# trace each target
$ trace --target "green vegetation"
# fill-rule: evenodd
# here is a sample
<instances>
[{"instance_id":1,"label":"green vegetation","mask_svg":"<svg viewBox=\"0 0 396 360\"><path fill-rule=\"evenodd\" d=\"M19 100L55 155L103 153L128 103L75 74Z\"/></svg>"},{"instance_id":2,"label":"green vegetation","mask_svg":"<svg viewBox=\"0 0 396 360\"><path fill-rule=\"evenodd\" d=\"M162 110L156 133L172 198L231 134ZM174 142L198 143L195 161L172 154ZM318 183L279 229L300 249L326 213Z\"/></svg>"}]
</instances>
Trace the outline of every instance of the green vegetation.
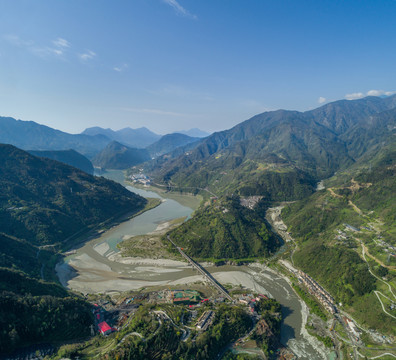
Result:
<instances>
[{"instance_id":1,"label":"green vegetation","mask_svg":"<svg viewBox=\"0 0 396 360\"><path fill-rule=\"evenodd\" d=\"M230 351L228 351L223 357L222 359L227 360L257 360L261 359L261 357L244 353L238 354L234 354Z\"/></svg>"},{"instance_id":2,"label":"green vegetation","mask_svg":"<svg viewBox=\"0 0 396 360\"><path fill-rule=\"evenodd\" d=\"M164 232L181 225L184 221L186 217L183 217L164 224L163 223L164 228L150 233L149 234L134 236L123 241L116 246L121 250L121 255L127 257L139 257L155 259L180 259L180 253L173 253L169 251L169 241L163 238ZM159 202L161 201L158 199L151 199Z\"/></svg>"},{"instance_id":3,"label":"green vegetation","mask_svg":"<svg viewBox=\"0 0 396 360\"><path fill-rule=\"evenodd\" d=\"M252 328L253 323L245 307L233 304L224 304L215 305L207 303L199 309L196 319L191 319L191 312L182 306L170 304L142 305L130 318L127 325L118 332L105 337L99 335L86 342L75 345L68 345L61 347L55 358L72 357L87 358L98 357L105 359L169 359L177 360L204 359L215 359L230 344L247 335ZM254 337L257 343L268 355L274 354L279 345L280 328L282 319L280 304L272 299L261 299L257 304L256 309L261 317L255 328ZM211 309L215 314L213 322L206 331L198 331L195 327L197 319L205 311ZM224 355L226 359L241 360L253 360L257 357L243 354L234 355L229 351ZM157 310L164 312L171 318L172 323L168 318L154 312Z\"/></svg>"},{"instance_id":4,"label":"green vegetation","mask_svg":"<svg viewBox=\"0 0 396 360\"><path fill-rule=\"evenodd\" d=\"M313 243L306 246L299 251L295 253L294 258L296 264L304 271L309 274L317 281L334 295L337 301L349 305L353 302L355 298L371 292L375 287L376 280L368 271L367 266L357 253L351 250L338 247L329 247L319 243Z\"/></svg>"},{"instance_id":5,"label":"green vegetation","mask_svg":"<svg viewBox=\"0 0 396 360\"><path fill-rule=\"evenodd\" d=\"M179 227L168 234L175 243L184 248L188 254L194 257L202 259L245 259L251 257L267 257L275 252L280 245L280 240L269 230L260 212L243 207L240 203L239 197L235 196L216 200L211 205L205 206L196 211L193 218L184 223Z\"/></svg>"},{"instance_id":6,"label":"green vegetation","mask_svg":"<svg viewBox=\"0 0 396 360\"><path fill-rule=\"evenodd\" d=\"M199 138L195 138L184 134L178 133L173 133L171 134L167 134L163 136L157 141L146 148L149 152L152 157L156 157L170 152L179 147L195 142L199 141Z\"/></svg>"},{"instance_id":7,"label":"green vegetation","mask_svg":"<svg viewBox=\"0 0 396 360\"><path fill-rule=\"evenodd\" d=\"M130 192L120 185L106 179L94 177L80 170L49 159L35 157L10 145L0 145L0 229L0 337L0 353L5 354L23 346L41 342L64 341L84 338L90 334L90 326L93 322L91 311L91 305L66 290L60 285L42 280L54 278L53 269L57 259L57 251L68 244L68 239L74 235L120 215L141 210L148 201ZM148 205L154 206L159 202L153 201Z\"/></svg>"},{"instance_id":8,"label":"green vegetation","mask_svg":"<svg viewBox=\"0 0 396 360\"><path fill-rule=\"evenodd\" d=\"M281 310L281 306L276 300L272 299L260 299L256 304L256 309L257 313L262 317L257 324L254 332L251 339L254 339L259 347L263 350L267 357L273 354L275 350L279 347L280 332L282 320Z\"/></svg>"},{"instance_id":9,"label":"green vegetation","mask_svg":"<svg viewBox=\"0 0 396 360\"><path fill-rule=\"evenodd\" d=\"M319 335L315 333L310 334L314 336L318 339L318 340L322 342L327 348L332 348L334 345L332 340L330 336L326 336L324 337Z\"/></svg>"},{"instance_id":10,"label":"green vegetation","mask_svg":"<svg viewBox=\"0 0 396 360\"><path fill-rule=\"evenodd\" d=\"M130 212L136 212L143 208L146 202L144 198L130 192L122 186L111 181L89 175L77 169L49 159L35 157L10 145L0 145L0 161L2 165L0 169L0 227L3 233L39 245L59 243L81 231L111 218Z\"/></svg>"},{"instance_id":11,"label":"green vegetation","mask_svg":"<svg viewBox=\"0 0 396 360\"><path fill-rule=\"evenodd\" d=\"M193 330L187 341L181 341L182 332L169 322L162 320L162 326L151 312L153 305L144 305L139 309L128 326L119 333L113 334L106 338L98 337L81 346L68 349L68 353L73 352L74 356L89 357L99 355L104 359L108 358L129 359L172 359L176 360L199 359L214 359L225 346L248 332L252 324L249 316L243 308L224 304L216 306L214 323L206 331L201 333ZM180 318L183 308L175 305L167 305L165 309L168 313L170 306L180 311L173 311L173 315ZM126 337L124 343L118 341L131 332L140 333L143 338L136 336ZM65 356L66 349L61 349L57 356Z\"/></svg>"},{"instance_id":12,"label":"green vegetation","mask_svg":"<svg viewBox=\"0 0 396 360\"><path fill-rule=\"evenodd\" d=\"M36 151L32 150L28 152L39 157L43 157L55 160L70 165L79 169L89 174L94 175L94 169L92 163L84 156L74 150L42 151Z\"/></svg>"},{"instance_id":13,"label":"green vegetation","mask_svg":"<svg viewBox=\"0 0 396 360\"><path fill-rule=\"evenodd\" d=\"M90 333L90 326L93 320L90 313L90 305L80 299L73 297L57 297L48 295L32 296L28 294L20 295L10 292L4 291L0 293L0 353L6 353L26 344L38 342L65 341L88 336Z\"/></svg>"},{"instance_id":14,"label":"green vegetation","mask_svg":"<svg viewBox=\"0 0 396 360\"><path fill-rule=\"evenodd\" d=\"M282 212L282 217L299 245L293 257L295 264L310 275L322 285L335 297L336 301L346 305L352 316L370 328L375 328L390 334L396 330L396 321L382 311L381 306L373 291L377 289L386 292L387 287L370 274L368 264L379 277L386 276L391 282L394 277L394 272L377 262L382 260L385 266L392 265L382 246L375 241L379 235L385 241L392 245L395 226L396 201L395 164L395 152L391 147L382 151L372 159L370 167L366 162L360 164L350 173L341 173L328 181L334 188L318 192L304 200L286 206ZM375 256L375 261L367 255L368 263L362 258L360 241L368 247L371 255ZM344 224L348 224L362 230L358 232L352 231Z\"/></svg>"},{"instance_id":15,"label":"green vegetation","mask_svg":"<svg viewBox=\"0 0 396 360\"><path fill-rule=\"evenodd\" d=\"M141 163L150 159L149 152L145 149L141 149L131 148L124 145L116 141L112 141L98 154L94 157L92 161L95 166L100 167L106 169L127 169L127 168Z\"/></svg>"},{"instance_id":16,"label":"green vegetation","mask_svg":"<svg viewBox=\"0 0 396 360\"><path fill-rule=\"evenodd\" d=\"M300 297L307 305L312 313L313 313L320 317L322 320L327 321L327 317L325 313L322 309L321 307L316 300L315 300L308 294L302 289L298 286L296 284L292 283L292 285L294 289Z\"/></svg>"}]
</instances>

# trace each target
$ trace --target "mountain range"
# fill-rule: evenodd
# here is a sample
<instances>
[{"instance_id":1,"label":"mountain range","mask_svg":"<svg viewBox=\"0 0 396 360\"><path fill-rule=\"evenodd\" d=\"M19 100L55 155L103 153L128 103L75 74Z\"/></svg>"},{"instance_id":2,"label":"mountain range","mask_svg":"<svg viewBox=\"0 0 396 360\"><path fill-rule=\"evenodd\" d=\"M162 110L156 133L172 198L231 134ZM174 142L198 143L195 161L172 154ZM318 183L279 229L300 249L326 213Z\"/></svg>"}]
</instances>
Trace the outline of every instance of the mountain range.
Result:
<instances>
[{"instance_id":1,"label":"mountain range","mask_svg":"<svg viewBox=\"0 0 396 360\"><path fill-rule=\"evenodd\" d=\"M116 141L112 141L98 154L92 160L94 165L103 169L125 169L144 162L150 159L149 152L145 149L141 149L131 148Z\"/></svg>"},{"instance_id":2,"label":"mountain range","mask_svg":"<svg viewBox=\"0 0 396 360\"><path fill-rule=\"evenodd\" d=\"M202 138L206 137L210 135L210 133L203 131L197 128L193 128L191 129L182 131L178 131L175 133L178 133L190 136L191 137Z\"/></svg>"},{"instance_id":3,"label":"mountain range","mask_svg":"<svg viewBox=\"0 0 396 360\"><path fill-rule=\"evenodd\" d=\"M0 208L1 218L0 227L4 233L27 240L35 244L44 245L62 241L84 228L100 223L116 215L122 208L124 212L142 208L145 203L144 199L130 192L120 185L100 177L95 177L75 168L50 159L36 157L11 145L0 145L0 160L2 165L0 169Z\"/></svg>"},{"instance_id":4,"label":"mountain range","mask_svg":"<svg viewBox=\"0 0 396 360\"><path fill-rule=\"evenodd\" d=\"M156 134L151 131L145 127L134 129L128 127L115 131L109 128L105 129L98 127L93 127L85 129L82 133L84 135L94 136L101 135L106 136L108 139L116 141L133 148L144 148L150 145L161 138L161 135Z\"/></svg>"},{"instance_id":5,"label":"mountain range","mask_svg":"<svg viewBox=\"0 0 396 360\"><path fill-rule=\"evenodd\" d=\"M0 322L1 331L0 342L0 354L6 354L14 349L28 344L57 341L65 341L90 336L89 327L92 323L91 305L75 294L71 293L60 285L54 277L54 266L59 260L57 253L70 246L75 238L102 223L118 218L121 214L137 212L145 206L146 200L114 182L100 177L95 177L74 167L43 157L34 156L11 145L0 144Z\"/></svg>"},{"instance_id":6,"label":"mountain range","mask_svg":"<svg viewBox=\"0 0 396 360\"><path fill-rule=\"evenodd\" d=\"M77 168L89 174L93 175L94 171L94 168L90 160L81 154L76 151L71 149L72 150L63 150L43 151L33 150L27 151L31 154L39 157L43 157L58 161Z\"/></svg>"},{"instance_id":7,"label":"mountain range","mask_svg":"<svg viewBox=\"0 0 396 360\"><path fill-rule=\"evenodd\" d=\"M145 168L152 176L156 182L179 187L193 187L202 188L209 187L216 194L237 192L243 195L263 195L274 200L291 200L304 197L307 193L312 192L316 181L330 176L340 169L348 167L365 154L378 150L382 143L394 139L396 96L386 98L372 97L351 101L343 100L328 104L312 111L302 112L281 110L263 113L243 122L228 130L215 133L200 141L196 147L176 157L163 156L147 164Z\"/></svg>"},{"instance_id":8,"label":"mountain range","mask_svg":"<svg viewBox=\"0 0 396 360\"><path fill-rule=\"evenodd\" d=\"M192 144L193 147L195 143L196 145L200 139L199 137L193 137L180 133L174 133L168 134L163 136L157 141L146 148L150 152L151 157L155 158L162 155L167 154L171 152L180 147L190 144Z\"/></svg>"},{"instance_id":9,"label":"mountain range","mask_svg":"<svg viewBox=\"0 0 396 360\"><path fill-rule=\"evenodd\" d=\"M125 128L117 131L96 127L88 128L81 134L70 134L30 121L23 121L8 117L0 117L0 143L10 144L44 157L52 158L77 167L92 174L92 166L76 154L65 151L73 150L85 156L91 160L96 157L96 163L100 157L102 162L99 166L103 167L103 155L109 160L109 155L98 154L103 151L107 153L114 150L114 144L105 150L110 143L115 142L136 150L124 154L119 164L115 158L105 164L113 169L123 169L148 160L148 152L152 158L167 153L187 144L192 144L207 134L198 129L191 129L186 133L195 133L198 137L193 137L183 134L175 133L162 136L154 133L144 127L137 129Z\"/></svg>"},{"instance_id":10,"label":"mountain range","mask_svg":"<svg viewBox=\"0 0 396 360\"><path fill-rule=\"evenodd\" d=\"M156 182L178 189L205 194L205 200L193 217L168 234L195 257L223 262L231 258L243 261L267 257L275 253L282 243L270 230L264 218L268 206L284 200L295 200L285 205L281 215L298 245L293 253L295 265L316 279L364 325L390 333L395 329L395 322L382 311L374 290L386 291L380 278L394 279L395 260L378 249L379 240L394 247L395 212L396 96L383 98L372 97L351 101L338 101L307 112L279 110L260 114L230 129L199 139L180 134L170 134L159 139L144 149L131 148L102 134L90 135L71 135L31 122L23 122L8 118L0 118L0 139L18 142L29 148L34 155L10 145L0 145L0 328L4 329L0 338L0 354L29 343L64 341L88 336L92 320L91 307L81 298L72 294L53 281L53 268L57 261L57 252L65 248L78 235L127 212L137 212L145 206L146 200L111 181L90 175L76 168L87 163L74 150L42 152L34 149L71 144L79 147L93 156L106 149L94 159L95 163L108 168L127 167L142 161ZM346 223L364 230L355 241L351 235L341 241L337 236ZM367 263L359 250L364 242L373 254ZM261 199L254 208L244 207L252 195L260 195ZM317 181L325 179L327 189L316 190ZM48 157L66 162L74 157L79 161L68 166ZM369 273L369 268L381 277L376 279ZM293 256L287 250L282 256Z\"/></svg>"},{"instance_id":11,"label":"mountain range","mask_svg":"<svg viewBox=\"0 0 396 360\"><path fill-rule=\"evenodd\" d=\"M82 134L69 134L32 121L23 121L8 117L0 117L0 143L9 144L13 145L25 150L66 150L73 149L90 158L103 149L110 141L106 136L102 135L90 136Z\"/></svg>"}]
</instances>

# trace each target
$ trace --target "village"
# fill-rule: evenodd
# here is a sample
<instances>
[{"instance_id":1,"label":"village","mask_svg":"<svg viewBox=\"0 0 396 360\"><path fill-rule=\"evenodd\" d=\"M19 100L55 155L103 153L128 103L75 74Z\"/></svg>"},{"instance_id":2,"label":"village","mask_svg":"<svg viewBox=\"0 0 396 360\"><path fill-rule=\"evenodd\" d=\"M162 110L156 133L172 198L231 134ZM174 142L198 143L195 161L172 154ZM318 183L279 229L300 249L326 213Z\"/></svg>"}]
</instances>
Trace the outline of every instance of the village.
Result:
<instances>
[{"instance_id":1,"label":"village","mask_svg":"<svg viewBox=\"0 0 396 360\"><path fill-rule=\"evenodd\" d=\"M206 331L213 322L215 315L215 310L204 310L209 307L215 308L217 304L222 303L226 300L224 296L217 296L209 298L203 297L198 291L189 289L183 290L168 290L164 290L141 293L133 297L124 297L115 303L109 300L100 300L93 303L92 313L94 314L96 330L103 335L108 335L113 332L117 331L124 326L126 322L137 310L141 306L146 304L157 305L165 304L184 305L190 313L190 316L193 320L198 316L198 310L201 314L194 324L197 330ZM246 306L246 311L253 317L257 319L258 315L255 309L255 303L261 299L269 299L266 295L261 294L257 295L249 294L240 294L233 297L233 304L241 304Z\"/></svg>"},{"instance_id":2,"label":"village","mask_svg":"<svg viewBox=\"0 0 396 360\"><path fill-rule=\"evenodd\" d=\"M151 181L149 177L142 173L137 173L139 174L133 174L129 176L129 178L133 183L137 183L145 186L149 186L151 183Z\"/></svg>"},{"instance_id":3,"label":"village","mask_svg":"<svg viewBox=\"0 0 396 360\"><path fill-rule=\"evenodd\" d=\"M91 305L95 320L95 324L92 328L92 335L99 334L105 337L124 330L130 324L139 308L146 305L152 305L151 315L161 323L170 323L181 331L182 335L179 341L186 341L190 338L193 342L199 334L208 331L215 322L218 306L225 302L236 307L243 307L252 320L252 326L263 321L258 313L256 304L263 299L269 299L265 294L259 294L245 293L239 290L232 294L232 303L218 293L207 298L197 290L187 289L164 289L156 291L142 292L110 300L109 297L98 299ZM250 332L243 337L235 341L231 346L239 351L252 351L260 352L254 340L250 336L254 333L255 325ZM289 349L281 347L278 352L281 359L295 359L295 355ZM183 314L179 323L174 319L175 305ZM134 333L137 337L141 334Z\"/></svg>"}]
</instances>

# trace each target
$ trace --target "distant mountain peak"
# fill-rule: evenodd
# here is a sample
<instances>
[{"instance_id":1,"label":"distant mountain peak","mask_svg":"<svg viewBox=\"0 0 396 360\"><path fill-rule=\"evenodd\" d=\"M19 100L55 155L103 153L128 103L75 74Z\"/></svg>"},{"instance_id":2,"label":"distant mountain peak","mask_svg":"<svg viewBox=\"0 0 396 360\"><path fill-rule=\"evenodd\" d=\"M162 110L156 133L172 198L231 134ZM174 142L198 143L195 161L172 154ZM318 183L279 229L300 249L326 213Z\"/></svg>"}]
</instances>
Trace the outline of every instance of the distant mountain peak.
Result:
<instances>
[{"instance_id":1,"label":"distant mountain peak","mask_svg":"<svg viewBox=\"0 0 396 360\"><path fill-rule=\"evenodd\" d=\"M197 138L201 138L206 137L210 135L211 134L198 128L192 128L188 130L177 131L174 133L178 133L186 135Z\"/></svg>"},{"instance_id":2,"label":"distant mountain peak","mask_svg":"<svg viewBox=\"0 0 396 360\"><path fill-rule=\"evenodd\" d=\"M126 169L137 164L141 163L150 159L149 152L145 149L131 148L115 140L110 143L93 159L93 163L95 166L107 169Z\"/></svg>"},{"instance_id":3,"label":"distant mountain peak","mask_svg":"<svg viewBox=\"0 0 396 360\"><path fill-rule=\"evenodd\" d=\"M136 148L144 148L150 145L156 141L162 136L156 134L145 127L134 129L127 127L123 128L119 130L113 130L110 128L105 129L97 126L85 129L82 134L91 135L89 136L100 135L104 135L111 139L119 142L128 146Z\"/></svg>"}]
</instances>

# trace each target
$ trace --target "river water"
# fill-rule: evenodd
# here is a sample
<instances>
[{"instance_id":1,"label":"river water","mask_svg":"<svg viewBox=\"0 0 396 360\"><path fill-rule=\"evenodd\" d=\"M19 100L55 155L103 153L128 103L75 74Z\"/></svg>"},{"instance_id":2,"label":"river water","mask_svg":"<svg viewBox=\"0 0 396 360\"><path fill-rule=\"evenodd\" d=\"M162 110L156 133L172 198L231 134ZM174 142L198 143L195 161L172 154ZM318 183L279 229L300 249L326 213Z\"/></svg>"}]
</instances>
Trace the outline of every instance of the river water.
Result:
<instances>
[{"instance_id":1,"label":"river water","mask_svg":"<svg viewBox=\"0 0 396 360\"><path fill-rule=\"evenodd\" d=\"M173 285L189 283L202 280L186 263L169 260L144 260L136 261L121 259L115 244L130 236L144 234L154 231L170 220L183 217L189 217L197 205L197 200L183 195L183 201L172 199L173 195L160 194L127 186L128 189L146 197L162 198L163 202L157 207L121 224L116 226L95 239L89 240L72 255L66 258L64 264L57 264L57 272L61 282L64 286L83 293L125 291L153 285ZM282 304L284 320L281 330L281 342L286 345L301 359L327 359L327 354L323 346L315 339L306 334L303 324L303 318L306 314L305 305L301 303L299 299L285 278L268 268L259 264L248 266L236 266L206 267L219 282L223 283L240 284L248 289L274 297ZM123 174L119 172L112 172L104 175L123 184Z\"/></svg>"}]
</instances>

